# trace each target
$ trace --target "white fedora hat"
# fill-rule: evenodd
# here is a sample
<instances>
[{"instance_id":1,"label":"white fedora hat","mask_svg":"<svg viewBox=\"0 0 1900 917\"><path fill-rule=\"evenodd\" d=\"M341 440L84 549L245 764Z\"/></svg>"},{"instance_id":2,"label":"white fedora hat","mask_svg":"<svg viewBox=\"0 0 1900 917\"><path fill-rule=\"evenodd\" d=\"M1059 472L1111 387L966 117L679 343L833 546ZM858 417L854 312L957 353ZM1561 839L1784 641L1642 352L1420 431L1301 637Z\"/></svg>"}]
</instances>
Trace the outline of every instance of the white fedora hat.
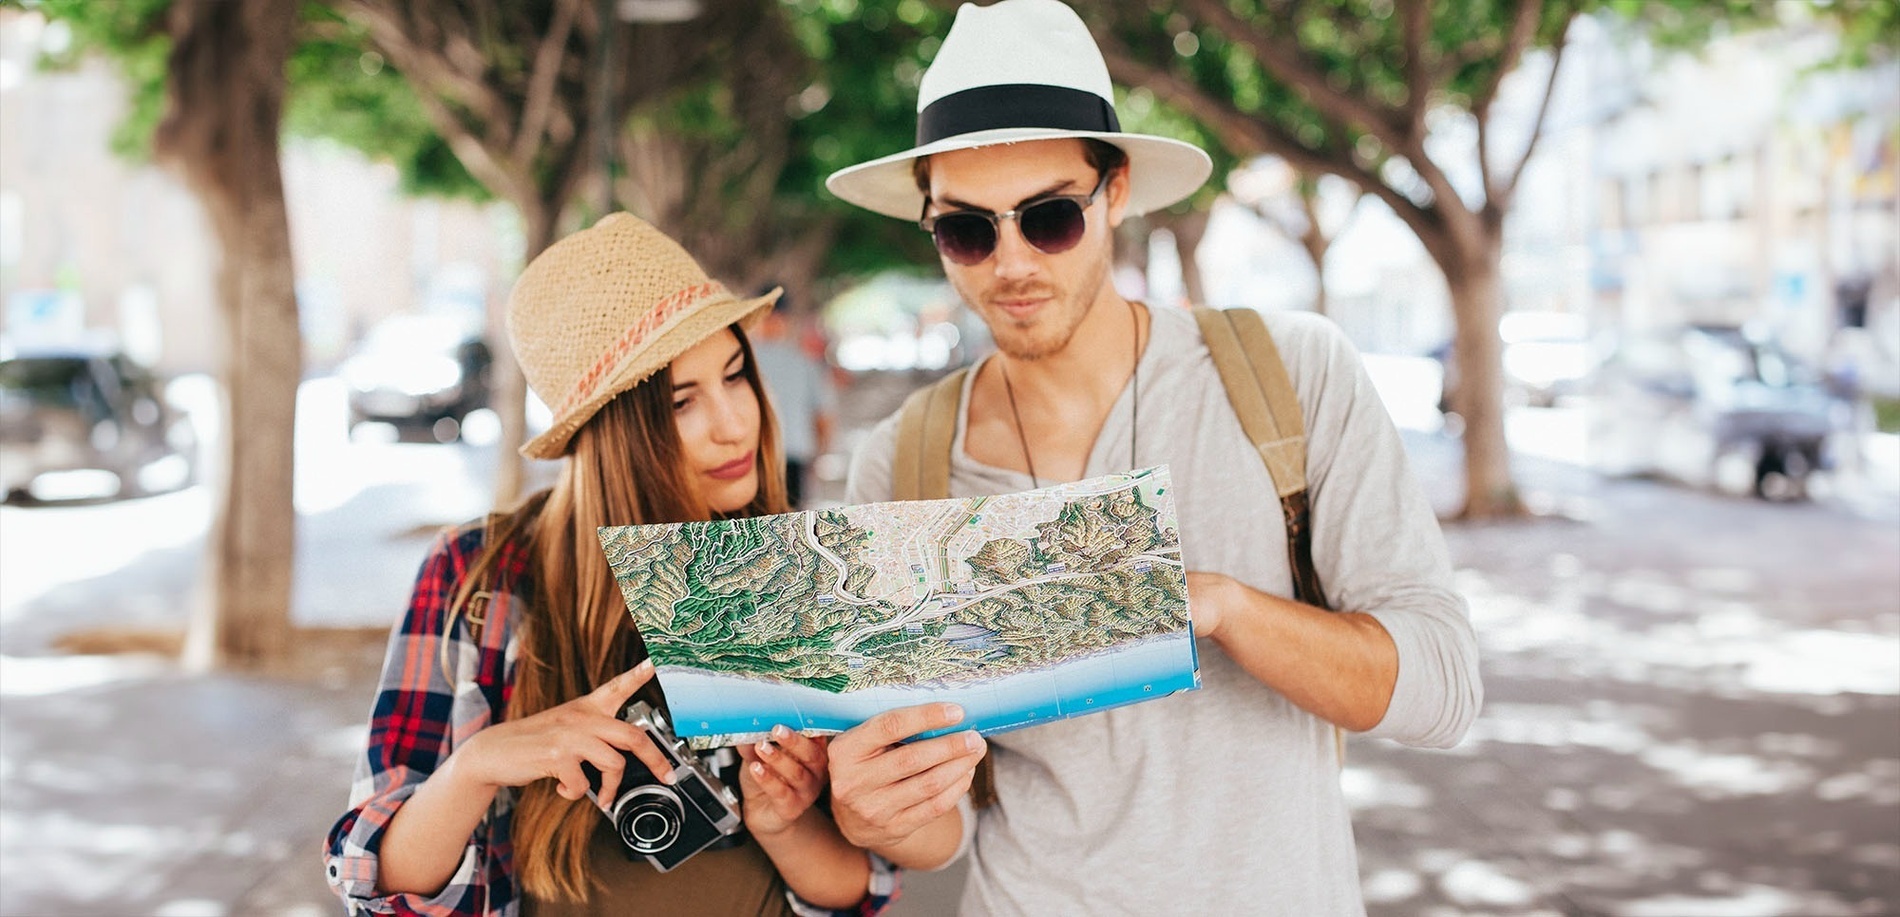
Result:
<instances>
[{"instance_id":1,"label":"white fedora hat","mask_svg":"<svg viewBox=\"0 0 1900 917\"><path fill-rule=\"evenodd\" d=\"M925 198L913 179L912 161L933 154L990 145L1059 138L1095 138L1115 145L1128 154L1131 186L1128 213L1135 216L1176 203L1198 190L1212 171L1211 159L1201 148L1175 139L1122 132L1114 108L1110 76L1099 49L1079 15L1058 0L1003 0L988 7L962 4L938 54L921 81L915 148L837 171L826 180L827 188L843 200L887 216L910 220L920 219Z\"/></svg>"}]
</instances>

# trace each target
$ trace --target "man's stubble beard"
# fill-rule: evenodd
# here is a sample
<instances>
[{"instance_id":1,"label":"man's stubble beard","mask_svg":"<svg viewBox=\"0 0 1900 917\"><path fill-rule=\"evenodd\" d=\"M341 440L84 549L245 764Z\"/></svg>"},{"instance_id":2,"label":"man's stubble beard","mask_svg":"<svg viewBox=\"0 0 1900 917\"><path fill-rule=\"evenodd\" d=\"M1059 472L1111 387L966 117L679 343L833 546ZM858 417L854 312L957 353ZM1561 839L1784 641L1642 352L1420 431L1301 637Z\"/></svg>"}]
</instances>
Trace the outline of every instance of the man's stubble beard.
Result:
<instances>
[{"instance_id":1,"label":"man's stubble beard","mask_svg":"<svg viewBox=\"0 0 1900 917\"><path fill-rule=\"evenodd\" d=\"M1014 360L1036 361L1058 354L1067 347L1109 279L1109 263L1112 246L1105 246L1093 266L1082 274L1078 288L1065 292L1047 283L993 286L989 291L990 297L1056 292L1056 298L1035 315L1029 327L1020 326L999 309L981 308L977 310L987 325L998 351ZM949 282L967 304L980 300L953 276L948 276ZM1051 327L1052 319L1062 323Z\"/></svg>"}]
</instances>

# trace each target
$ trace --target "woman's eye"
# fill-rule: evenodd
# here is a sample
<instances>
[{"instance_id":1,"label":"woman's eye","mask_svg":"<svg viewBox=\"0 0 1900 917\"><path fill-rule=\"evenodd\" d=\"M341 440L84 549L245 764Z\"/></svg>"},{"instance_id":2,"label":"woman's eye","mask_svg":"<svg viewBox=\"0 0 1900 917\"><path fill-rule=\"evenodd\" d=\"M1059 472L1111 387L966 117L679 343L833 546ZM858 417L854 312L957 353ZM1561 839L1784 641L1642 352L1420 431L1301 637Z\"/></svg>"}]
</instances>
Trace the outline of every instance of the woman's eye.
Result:
<instances>
[{"instance_id":1,"label":"woman's eye","mask_svg":"<svg viewBox=\"0 0 1900 917\"><path fill-rule=\"evenodd\" d=\"M674 400L673 409L676 412L682 411L691 404L692 399L689 397L687 398Z\"/></svg>"},{"instance_id":2,"label":"woman's eye","mask_svg":"<svg viewBox=\"0 0 1900 917\"><path fill-rule=\"evenodd\" d=\"M743 381L745 377L743 370L739 370L725 377L725 381L728 385Z\"/></svg>"}]
</instances>

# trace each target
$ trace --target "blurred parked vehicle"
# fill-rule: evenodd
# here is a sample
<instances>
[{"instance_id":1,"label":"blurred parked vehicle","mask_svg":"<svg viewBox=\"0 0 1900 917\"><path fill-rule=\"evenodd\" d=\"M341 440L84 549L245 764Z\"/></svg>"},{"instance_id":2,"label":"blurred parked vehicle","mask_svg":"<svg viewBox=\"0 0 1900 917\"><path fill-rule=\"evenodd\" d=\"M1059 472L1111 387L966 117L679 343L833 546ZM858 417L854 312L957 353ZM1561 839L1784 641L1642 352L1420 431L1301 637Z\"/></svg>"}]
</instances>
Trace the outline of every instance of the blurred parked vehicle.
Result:
<instances>
[{"instance_id":1,"label":"blurred parked vehicle","mask_svg":"<svg viewBox=\"0 0 1900 917\"><path fill-rule=\"evenodd\" d=\"M167 400L159 379L142 367L115 351L73 349L22 354L0 359L0 495L11 503L27 498L49 499L140 495L181 488L193 482L197 472L198 437L188 415Z\"/></svg>"},{"instance_id":2,"label":"blurred parked vehicle","mask_svg":"<svg viewBox=\"0 0 1900 917\"><path fill-rule=\"evenodd\" d=\"M1554 406L1559 399L1583 393L1599 361L1584 317L1563 312L1507 312L1499 322L1505 405L1526 405L1540 407ZM1453 401L1459 377L1454 346L1449 339L1428 353L1441 366L1439 411L1449 416L1455 412Z\"/></svg>"},{"instance_id":3,"label":"blurred parked vehicle","mask_svg":"<svg viewBox=\"0 0 1900 917\"><path fill-rule=\"evenodd\" d=\"M1653 474L1722 489L1750 480L1753 494L1765 498L1804 496L1810 474L1831 466L1828 444L1833 415L1831 397L1818 376L1773 342L1732 325L1693 325L1627 340L1593 379L1589 427L1592 461L1599 471L1612 474Z\"/></svg>"},{"instance_id":4,"label":"blurred parked vehicle","mask_svg":"<svg viewBox=\"0 0 1900 917\"><path fill-rule=\"evenodd\" d=\"M1509 312L1500 319L1499 332L1503 345L1502 356L1507 402L1550 407L1560 398L1581 393L1597 363L1585 318L1578 314L1549 312Z\"/></svg>"},{"instance_id":5,"label":"blurred parked vehicle","mask_svg":"<svg viewBox=\"0 0 1900 917\"><path fill-rule=\"evenodd\" d=\"M349 428L370 420L402 427L428 429L439 443L452 441L460 436L462 424L470 413L488 406L491 354L476 322L454 315L436 314L396 315L376 325L338 371L348 386Z\"/></svg>"}]
</instances>

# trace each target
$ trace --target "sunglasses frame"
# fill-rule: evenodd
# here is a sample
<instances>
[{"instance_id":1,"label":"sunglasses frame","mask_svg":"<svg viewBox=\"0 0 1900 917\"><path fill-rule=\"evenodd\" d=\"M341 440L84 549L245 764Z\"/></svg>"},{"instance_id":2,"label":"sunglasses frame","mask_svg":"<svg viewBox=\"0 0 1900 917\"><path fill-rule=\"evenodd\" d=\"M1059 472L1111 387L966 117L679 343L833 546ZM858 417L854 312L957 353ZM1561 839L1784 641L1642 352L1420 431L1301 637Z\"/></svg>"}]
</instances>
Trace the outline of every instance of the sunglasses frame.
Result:
<instances>
[{"instance_id":1,"label":"sunglasses frame","mask_svg":"<svg viewBox=\"0 0 1900 917\"><path fill-rule=\"evenodd\" d=\"M1026 211L1045 204L1065 201L1077 204L1086 228L1087 210L1101 197L1115 170L1107 170L1101 174L1093 190L1087 194L1045 195L1020 203L1015 207L1000 213L979 209L961 209L935 215L926 215L933 201L925 199L918 224L921 229L932 236L933 246L947 258L935 236L936 223L947 217L970 216L984 219L992 225L993 239L989 251L984 257L964 266L979 265L994 255L1002 233L1001 224L1005 221L1014 220L1021 235L1021 217ZM1052 252L1044 249L1023 235L1024 242L1043 254L1058 254L1071 250L1067 248ZM959 264L963 262L950 259Z\"/></svg>"}]
</instances>

